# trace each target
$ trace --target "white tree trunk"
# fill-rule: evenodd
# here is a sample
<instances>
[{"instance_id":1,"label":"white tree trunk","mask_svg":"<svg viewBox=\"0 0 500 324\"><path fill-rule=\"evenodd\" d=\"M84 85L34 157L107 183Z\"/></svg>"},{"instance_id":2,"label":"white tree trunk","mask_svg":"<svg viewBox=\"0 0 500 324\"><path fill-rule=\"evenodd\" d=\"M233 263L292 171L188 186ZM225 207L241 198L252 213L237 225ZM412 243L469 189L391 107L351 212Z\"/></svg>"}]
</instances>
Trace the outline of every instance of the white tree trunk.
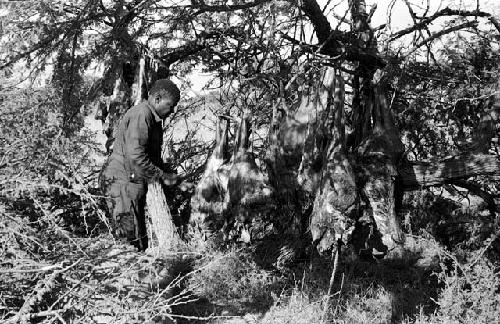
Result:
<instances>
[{"instance_id":1,"label":"white tree trunk","mask_svg":"<svg viewBox=\"0 0 500 324\"><path fill-rule=\"evenodd\" d=\"M160 183L157 181L148 185L148 189L146 201L148 212L151 222L148 222L148 232L149 246L159 254L169 251L177 251L183 243L177 231L172 218L168 204Z\"/></svg>"}]
</instances>

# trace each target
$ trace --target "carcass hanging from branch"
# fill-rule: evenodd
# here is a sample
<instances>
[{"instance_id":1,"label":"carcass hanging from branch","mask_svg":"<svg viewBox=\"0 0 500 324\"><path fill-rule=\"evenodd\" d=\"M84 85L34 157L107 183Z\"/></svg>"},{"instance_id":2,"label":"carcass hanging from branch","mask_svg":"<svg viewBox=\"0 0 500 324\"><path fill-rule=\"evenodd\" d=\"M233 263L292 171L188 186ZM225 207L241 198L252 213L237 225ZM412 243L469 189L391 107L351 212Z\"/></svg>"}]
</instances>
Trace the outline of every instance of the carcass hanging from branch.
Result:
<instances>
[{"instance_id":1,"label":"carcass hanging from branch","mask_svg":"<svg viewBox=\"0 0 500 324\"><path fill-rule=\"evenodd\" d=\"M125 73L125 64L113 64L105 74L105 77L102 83L102 89L103 95L102 99L97 102L99 106L97 107L95 119L101 120L104 134L105 134L107 139L105 145L106 150L109 155L112 151L112 147L120 120L125 113L131 106L131 90L124 75Z\"/></svg>"},{"instance_id":2,"label":"carcass hanging from branch","mask_svg":"<svg viewBox=\"0 0 500 324\"><path fill-rule=\"evenodd\" d=\"M271 183L276 192L275 196L279 211L275 223L282 228L283 233L296 237L302 236L305 231L304 212L309 208L306 195L312 195L317 185L321 163L318 150L324 150L324 140L327 136L325 129L321 129L322 139L316 140L317 126L325 116L329 100L329 93L328 84L322 81L334 76L331 71L321 70L319 74L320 82L312 82L301 94L300 103L295 111L287 107L282 98L273 108L273 120L270 128L268 148L265 161L269 172Z\"/></svg>"},{"instance_id":3,"label":"carcass hanging from branch","mask_svg":"<svg viewBox=\"0 0 500 324\"><path fill-rule=\"evenodd\" d=\"M363 221L382 232L385 244L393 247L395 242L401 240L401 232L396 217L394 196L397 176L397 165L401 160L403 149L389 111L383 92L372 87L372 94L365 104L368 109L365 137L357 151L349 153L346 144L344 109L345 94L343 78L333 68L327 67L321 70L320 77L312 91L303 91L299 107L292 118L286 114L276 128L271 127L270 144L267 160L272 176L272 183L276 188L277 201L294 201L298 203L295 209L299 222L305 218L309 219L309 227L313 241L321 253L335 246L339 238L345 243L350 241L356 222ZM307 198L300 201L295 197L305 194L309 195L310 214L304 213L307 208ZM362 237L363 242L355 244L357 249L366 248L365 239L373 241L371 237Z\"/></svg>"},{"instance_id":4,"label":"carcass hanging from branch","mask_svg":"<svg viewBox=\"0 0 500 324\"><path fill-rule=\"evenodd\" d=\"M227 208L229 202L228 183L230 164L230 159L228 143L228 132L230 120L224 116L218 116L216 127L215 148L207 162L204 173L195 190L191 200L190 233L193 239L199 244L205 242L211 235L213 231L222 228L224 221L223 215Z\"/></svg>"},{"instance_id":5,"label":"carcass hanging from branch","mask_svg":"<svg viewBox=\"0 0 500 324\"><path fill-rule=\"evenodd\" d=\"M271 223L269 218L270 212L275 206L273 200L273 191L269 180L269 176L258 167L254 154L249 150L251 130L250 112L246 110L243 113L236 137L231 169L230 169L228 182L229 204L226 213L226 223L224 226L224 231L227 239L242 241L247 243L254 238L261 238L266 235L270 234L273 230L268 228Z\"/></svg>"},{"instance_id":6,"label":"carcass hanging from branch","mask_svg":"<svg viewBox=\"0 0 500 324\"><path fill-rule=\"evenodd\" d=\"M204 174L197 187L191 201L190 232L198 246L211 237L213 233L222 229L225 240L233 240L247 242L253 237L258 237L263 223L271 223L261 221L268 211L274 207L272 200L272 190L269 184L269 177L262 172L256 163L254 154L249 151L250 143L250 113L244 112L236 135L232 157L229 160L228 133L230 118L223 116L218 116L215 148L207 163Z\"/></svg>"},{"instance_id":7,"label":"carcass hanging from branch","mask_svg":"<svg viewBox=\"0 0 500 324\"><path fill-rule=\"evenodd\" d=\"M273 176L271 180L275 190L280 213L292 214L291 219L285 215L278 215L282 220L284 228L292 228L294 236L302 236L306 230L303 225L305 219L310 221L310 228L314 239L325 251L328 247L326 242L332 241L336 233L340 234L348 229L352 221L347 221L346 211L350 212L356 199L355 177L345 149L345 135L343 115L344 93L344 83L335 68L322 68L312 85L301 93L300 105L295 112L291 113L286 109L282 109L285 113L280 122L274 120L270 135L270 143L266 161ZM275 108L275 119L278 119L279 108ZM333 182L341 180L337 185ZM341 227L334 230L337 225Z\"/></svg>"},{"instance_id":8,"label":"carcass hanging from branch","mask_svg":"<svg viewBox=\"0 0 500 324\"><path fill-rule=\"evenodd\" d=\"M328 69L329 75L322 81L328 95L327 106L323 118L317 126L317 151L315 158L322 165L317 172L318 181L315 189L315 195L311 217L310 226L313 241L317 246L319 252L324 252L336 246L337 241L341 240L347 243L354 228L357 203L357 191L354 171L346 151L345 136L344 103L345 97L344 80L332 69Z\"/></svg>"},{"instance_id":9,"label":"carcass hanging from branch","mask_svg":"<svg viewBox=\"0 0 500 324\"><path fill-rule=\"evenodd\" d=\"M334 134L332 115L333 116L333 99L337 80L336 75L336 70L332 68L326 68L321 71L320 76L321 81L315 84L314 90L302 94L302 100L296 115L307 115L307 130L302 151L302 158L298 172L298 182L301 188L311 194L315 194L322 177L322 171L325 165L325 154Z\"/></svg>"},{"instance_id":10,"label":"carcass hanging from branch","mask_svg":"<svg viewBox=\"0 0 500 324\"><path fill-rule=\"evenodd\" d=\"M402 243L404 237L396 213L396 196L401 189L398 185L398 166L401 162L404 152L404 148L390 112L383 86L372 87L371 95L373 126L367 136L357 148L358 162L361 172L359 176L366 208L364 212L370 215L382 237L382 241L386 248L393 249L398 243Z\"/></svg>"}]
</instances>

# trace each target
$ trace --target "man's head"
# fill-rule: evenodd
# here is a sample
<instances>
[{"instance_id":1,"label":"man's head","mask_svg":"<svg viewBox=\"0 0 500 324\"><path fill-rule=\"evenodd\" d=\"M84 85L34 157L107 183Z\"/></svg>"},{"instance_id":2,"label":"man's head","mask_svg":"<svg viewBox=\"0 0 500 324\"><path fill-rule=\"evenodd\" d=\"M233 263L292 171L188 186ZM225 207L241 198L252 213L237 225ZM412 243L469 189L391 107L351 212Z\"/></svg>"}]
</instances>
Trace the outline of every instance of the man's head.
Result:
<instances>
[{"instance_id":1,"label":"man's head","mask_svg":"<svg viewBox=\"0 0 500 324\"><path fill-rule=\"evenodd\" d=\"M174 109L180 99L180 91L176 85L171 81L167 79L161 79L156 81L149 92L148 102L153 106L160 118L164 119L172 113L174 112Z\"/></svg>"}]
</instances>

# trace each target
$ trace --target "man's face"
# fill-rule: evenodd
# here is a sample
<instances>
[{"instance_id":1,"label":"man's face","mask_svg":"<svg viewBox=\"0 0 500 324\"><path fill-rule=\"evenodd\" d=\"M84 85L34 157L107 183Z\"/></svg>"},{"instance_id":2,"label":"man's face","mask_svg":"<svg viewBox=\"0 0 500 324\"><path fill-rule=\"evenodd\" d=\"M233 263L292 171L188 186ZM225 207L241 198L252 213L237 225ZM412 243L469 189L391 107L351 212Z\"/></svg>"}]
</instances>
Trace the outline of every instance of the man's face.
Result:
<instances>
[{"instance_id":1,"label":"man's face","mask_svg":"<svg viewBox=\"0 0 500 324\"><path fill-rule=\"evenodd\" d=\"M177 101L173 100L170 96L165 95L163 96L158 96L154 99L155 107L156 110L160 118L164 119L168 116L175 111L175 106L177 105Z\"/></svg>"}]
</instances>

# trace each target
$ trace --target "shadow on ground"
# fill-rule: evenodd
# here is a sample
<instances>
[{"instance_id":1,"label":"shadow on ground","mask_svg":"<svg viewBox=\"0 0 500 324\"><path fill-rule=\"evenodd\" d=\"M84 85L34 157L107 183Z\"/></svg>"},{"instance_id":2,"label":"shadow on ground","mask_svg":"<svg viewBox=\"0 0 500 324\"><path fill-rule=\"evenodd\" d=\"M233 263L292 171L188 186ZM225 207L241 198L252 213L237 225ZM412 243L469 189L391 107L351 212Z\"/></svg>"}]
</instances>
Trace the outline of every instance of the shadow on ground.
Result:
<instances>
[{"instance_id":1,"label":"shadow on ground","mask_svg":"<svg viewBox=\"0 0 500 324\"><path fill-rule=\"evenodd\" d=\"M247 259L250 255L260 263L235 263L231 260L238 255L230 256L228 261L214 266L209 273L199 274L198 280L205 280L204 292L210 296L198 295L199 299L195 302L173 308L173 313L185 317L178 319L178 323L281 323L291 320L291 323L319 323L332 272L333 262L328 258L322 258L316 254L311 258L298 258L298 262L289 264L279 270L276 269L276 260L279 256L279 252L265 251L275 255L274 261L267 255L268 264L262 263L261 250L255 248L251 251L240 251ZM334 322L355 323L400 323L421 314L432 314L437 306L433 300L437 299L440 287L437 278L433 273L437 268L429 247L420 242L413 242L413 250L388 260L362 260L350 256L348 250L342 255L335 278L327 316ZM222 281L226 280L228 284L241 285L240 289L236 291L226 287L217 287L217 280ZM249 276L235 277L235 272L228 271L226 267L238 266ZM273 276L260 281L255 278L264 275ZM308 309L308 314L300 313L300 309ZM300 295L300 303L294 298ZM274 264L274 270L270 270Z\"/></svg>"}]
</instances>

